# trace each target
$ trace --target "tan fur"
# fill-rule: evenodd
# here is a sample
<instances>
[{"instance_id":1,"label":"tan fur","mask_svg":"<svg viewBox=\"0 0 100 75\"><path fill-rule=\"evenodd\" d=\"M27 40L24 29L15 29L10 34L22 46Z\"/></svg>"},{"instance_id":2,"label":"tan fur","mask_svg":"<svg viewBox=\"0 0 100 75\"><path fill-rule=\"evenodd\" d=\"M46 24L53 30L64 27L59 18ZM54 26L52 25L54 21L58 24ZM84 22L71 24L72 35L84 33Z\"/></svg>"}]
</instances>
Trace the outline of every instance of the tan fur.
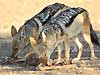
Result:
<instances>
[{"instance_id":1,"label":"tan fur","mask_svg":"<svg viewBox=\"0 0 100 75\"><path fill-rule=\"evenodd\" d=\"M82 13L83 17L83 22L81 23L83 23L82 27L83 25L82 29L81 33L82 33L84 38L89 45L89 46L91 50L91 58L94 59L96 58L94 52L93 46L90 35L90 20L87 12L83 12L85 13ZM77 58L74 58L73 61L79 61L81 57L83 48L83 46L80 42L77 36L75 39L74 39L77 45L78 45L79 51Z\"/></svg>"},{"instance_id":2,"label":"tan fur","mask_svg":"<svg viewBox=\"0 0 100 75\"><path fill-rule=\"evenodd\" d=\"M77 57L73 59L73 61L77 61L75 60L79 61L81 57L83 48L83 46L79 40L78 37L78 35L83 34L85 40L86 40L90 47L91 51L91 56L92 58L96 58L94 52L93 45L91 41L90 34L90 20L88 15L88 11L87 13L86 11L82 13L77 16L74 21L70 26L66 28L67 27L62 26L64 31L64 35L62 36L58 34L56 36L56 41L57 41L55 45L55 47L58 46L58 61L56 62L59 62L61 58L61 48L60 50L59 45L63 40L65 43L65 49L66 63L69 64L70 62L70 39L72 39L76 42L77 46L78 44L79 52ZM54 36L54 34L52 38L52 36L48 37L49 39L49 41L44 33L43 32L42 36L43 40L47 41L46 40L49 42L51 37L51 40ZM47 50L47 60L48 58L47 63L49 63L50 55L50 53L53 51L49 52L51 51L48 52ZM31 43L31 44L34 48L34 44ZM31 39L30 41L32 41ZM47 44L48 46L48 43Z\"/></svg>"},{"instance_id":3,"label":"tan fur","mask_svg":"<svg viewBox=\"0 0 100 75\"><path fill-rule=\"evenodd\" d=\"M17 34L17 30L13 25L11 28L11 33L12 37L16 35Z\"/></svg>"},{"instance_id":4,"label":"tan fur","mask_svg":"<svg viewBox=\"0 0 100 75\"><path fill-rule=\"evenodd\" d=\"M92 59L96 58L95 54L94 53L93 45L91 41L90 32L90 21L88 15L86 15L84 20L83 27L83 31L84 29L83 34L83 35L85 39L89 45L91 50L91 57ZM86 18L86 16L87 16L87 17Z\"/></svg>"},{"instance_id":5,"label":"tan fur","mask_svg":"<svg viewBox=\"0 0 100 75\"><path fill-rule=\"evenodd\" d=\"M31 41L30 41L32 45L36 45L37 43L35 39L31 37L30 36L30 40L33 40Z\"/></svg>"},{"instance_id":6,"label":"tan fur","mask_svg":"<svg viewBox=\"0 0 100 75\"><path fill-rule=\"evenodd\" d=\"M45 56L46 51L41 49L37 49L33 51L35 52L41 57ZM32 37L30 37L30 42L32 47L35 48L33 47L37 45L37 41Z\"/></svg>"},{"instance_id":7,"label":"tan fur","mask_svg":"<svg viewBox=\"0 0 100 75\"><path fill-rule=\"evenodd\" d=\"M43 32L42 34L43 38L42 37L44 43L46 40L46 36Z\"/></svg>"}]
</instances>

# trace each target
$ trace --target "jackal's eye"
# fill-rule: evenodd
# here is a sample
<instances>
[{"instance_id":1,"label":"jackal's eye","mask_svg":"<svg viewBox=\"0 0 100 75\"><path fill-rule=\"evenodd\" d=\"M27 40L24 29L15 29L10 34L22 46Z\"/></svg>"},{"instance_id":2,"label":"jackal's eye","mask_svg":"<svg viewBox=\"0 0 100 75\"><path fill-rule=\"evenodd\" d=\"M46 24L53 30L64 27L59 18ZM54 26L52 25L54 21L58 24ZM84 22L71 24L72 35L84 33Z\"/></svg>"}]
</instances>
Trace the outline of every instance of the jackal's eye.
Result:
<instances>
[{"instance_id":1,"label":"jackal's eye","mask_svg":"<svg viewBox=\"0 0 100 75\"><path fill-rule=\"evenodd\" d=\"M24 39L26 39L22 36L18 39L21 41Z\"/></svg>"}]
</instances>

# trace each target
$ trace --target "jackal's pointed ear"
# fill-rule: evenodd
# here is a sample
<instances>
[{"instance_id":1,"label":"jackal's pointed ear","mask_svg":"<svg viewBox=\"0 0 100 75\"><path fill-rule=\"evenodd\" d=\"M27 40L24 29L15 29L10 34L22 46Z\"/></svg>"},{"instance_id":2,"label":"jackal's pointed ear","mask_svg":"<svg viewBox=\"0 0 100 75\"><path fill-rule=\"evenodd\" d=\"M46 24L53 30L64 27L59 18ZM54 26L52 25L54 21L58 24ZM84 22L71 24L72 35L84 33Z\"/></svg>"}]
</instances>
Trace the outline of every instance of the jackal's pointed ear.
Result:
<instances>
[{"instance_id":1,"label":"jackal's pointed ear","mask_svg":"<svg viewBox=\"0 0 100 75\"><path fill-rule=\"evenodd\" d=\"M30 37L30 42L32 47L33 47L37 44L36 40L32 37Z\"/></svg>"},{"instance_id":2,"label":"jackal's pointed ear","mask_svg":"<svg viewBox=\"0 0 100 75\"><path fill-rule=\"evenodd\" d=\"M46 42L46 36L44 32L42 32L42 38L43 42Z\"/></svg>"},{"instance_id":3,"label":"jackal's pointed ear","mask_svg":"<svg viewBox=\"0 0 100 75\"><path fill-rule=\"evenodd\" d=\"M11 33L12 37L16 35L17 34L17 30L13 25L11 28Z\"/></svg>"}]
</instances>

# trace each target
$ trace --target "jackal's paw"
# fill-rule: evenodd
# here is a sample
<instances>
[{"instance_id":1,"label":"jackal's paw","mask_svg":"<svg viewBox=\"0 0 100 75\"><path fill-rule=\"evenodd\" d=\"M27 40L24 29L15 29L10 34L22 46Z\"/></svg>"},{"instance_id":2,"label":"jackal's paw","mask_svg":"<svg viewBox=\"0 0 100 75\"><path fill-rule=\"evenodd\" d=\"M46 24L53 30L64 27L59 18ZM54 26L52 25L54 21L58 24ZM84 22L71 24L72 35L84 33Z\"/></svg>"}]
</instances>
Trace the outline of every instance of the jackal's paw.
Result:
<instances>
[{"instance_id":1,"label":"jackal's paw","mask_svg":"<svg viewBox=\"0 0 100 75\"><path fill-rule=\"evenodd\" d=\"M59 66L63 65L64 61L64 60L61 59L59 60L54 64L57 65L61 65Z\"/></svg>"},{"instance_id":2,"label":"jackal's paw","mask_svg":"<svg viewBox=\"0 0 100 75\"><path fill-rule=\"evenodd\" d=\"M51 66L52 64L52 60L50 58L47 62L47 66Z\"/></svg>"},{"instance_id":3,"label":"jackal's paw","mask_svg":"<svg viewBox=\"0 0 100 75\"><path fill-rule=\"evenodd\" d=\"M46 65L42 63L41 63L37 66L40 67L45 67Z\"/></svg>"},{"instance_id":4,"label":"jackal's paw","mask_svg":"<svg viewBox=\"0 0 100 75\"><path fill-rule=\"evenodd\" d=\"M72 63L72 59L67 60L65 59L63 63L65 65L73 64Z\"/></svg>"},{"instance_id":5,"label":"jackal's paw","mask_svg":"<svg viewBox=\"0 0 100 75\"><path fill-rule=\"evenodd\" d=\"M97 60L100 59L95 56L94 56L90 58L92 59L90 60Z\"/></svg>"},{"instance_id":6,"label":"jackal's paw","mask_svg":"<svg viewBox=\"0 0 100 75\"><path fill-rule=\"evenodd\" d=\"M80 59L78 58L74 58L72 61L72 63L76 63L80 61Z\"/></svg>"}]
</instances>

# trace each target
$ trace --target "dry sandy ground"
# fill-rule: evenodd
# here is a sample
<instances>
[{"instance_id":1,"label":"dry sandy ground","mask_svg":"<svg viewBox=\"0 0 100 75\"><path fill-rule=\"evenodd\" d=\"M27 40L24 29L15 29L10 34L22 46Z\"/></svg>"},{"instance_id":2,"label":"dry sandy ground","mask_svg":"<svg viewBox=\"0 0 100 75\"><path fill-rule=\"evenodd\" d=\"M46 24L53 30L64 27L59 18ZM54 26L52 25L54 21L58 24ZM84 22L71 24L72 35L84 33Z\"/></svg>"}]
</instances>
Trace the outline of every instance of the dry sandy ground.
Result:
<instances>
[{"instance_id":1,"label":"dry sandy ground","mask_svg":"<svg viewBox=\"0 0 100 75\"><path fill-rule=\"evenodd\" d=\"M86 43L84 41L84 50L82 56L82 60L79 62L75 63L71 65L71 68L67 69L57 70L41 71L32 71L35 69L31 66L29 66L25 64L15 64L5 65L0 65L0 71L0 75L28 75L26 74L33 75L100 75L100 52L100 48L96 46L94 46L96 56L99 58L99 60L92 60L88 59L90 58L90 51ZM11 40L9 39L0 39L0 64L1 64L2 60L2 58L10 55L11 51ZM71 52L71 58L72 58L76 57L77 53L78 52ZM98 35L100 39L100 32ZM52 55L55 56L55 54Z\"/></svg>"},{"instance_id":2,"label":"dry sandy ground","mask_svg":"<svg viewBox=\"0 0 100 75\"><path fill-rule=\"evenodd\" d=\"M13 71L9 70L11 71L5 69L11 68L9 67L3 67L3 70L0 70L0 75L100 75L100 68L94 68L92 67L93 68L89 67L74 67L70 69L62 70L57 70L43 71L26 71L28 70L24 68L20 68L20 71L18 68L20 67L17 67L16 71L13 66L13 69L11 66L12 70ZM100 67L100 65L98 66ZM92 65L93 65L93 64L92 63Z\"/></svg>"}]
</instances>

